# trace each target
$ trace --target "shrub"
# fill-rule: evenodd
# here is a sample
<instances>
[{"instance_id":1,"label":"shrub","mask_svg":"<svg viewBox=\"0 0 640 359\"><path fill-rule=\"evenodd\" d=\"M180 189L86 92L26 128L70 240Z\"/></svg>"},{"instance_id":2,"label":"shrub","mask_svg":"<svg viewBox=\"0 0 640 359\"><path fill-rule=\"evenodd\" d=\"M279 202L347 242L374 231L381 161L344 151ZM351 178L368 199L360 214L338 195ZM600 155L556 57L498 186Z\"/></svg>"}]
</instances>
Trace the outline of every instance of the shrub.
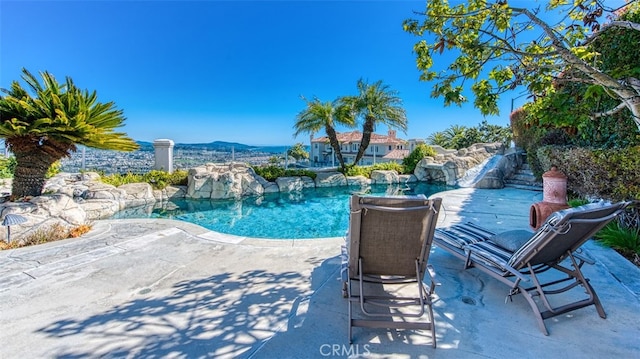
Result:
<instances>
[{"instance_id":1,"label":"shrub","mask_svg":"<svg viewBox=\"0 0 640 359\"><path fill-rule=\"evenodd\" d=\"M369 178L370 178L371 172L372 171L371 166L359 166L354 165L346 167L346 171L345 176L363 176Z\"/></svg>"},{"instance_id":2,"label":"shrub","mask_svg":"<svg viewBox=\"0 0 640 359\"><path fill-rule=\"evenodd\" d=\"M400 174L402 174L406 173L406 169L404 165L398 163L392 162L385 162L383 163L379 163L377 164L372 166L372 171L375 170L384 170L395 171Z\"/></svg>"},{"instance_id":3,"label":"shrub","mask_svg":"<svg viewBox=\"0 0 640 359\"><path fill-rule=\"evenodd\" d=\"M608 247L615 249L625 256L635 258L640 255L640 227L631 228L622 226L619 222L611 222L596 234L595 237L599 239L602 244Z\"/></svg>"},{"instance_id":4,"label":"shrub","mask_svg":"<svg viewBox=\"0 0 640 359\"><path fill-rule=\"evenodd\" d=\"M299 169L285 169L281 167L273 165L254 167L253 170L260 176L269 181L275 181L279 177L306 176L315 179L317 175L315 172L309 170Z\"/></svg>"},{"instance_id":5,"label":"shrub","mask_svg":"<svg viewBox=\"0 0 640 359\"><path fill-rule=\"evenodd\" d=\"M587 199L579 198L568 199L567 204L571 207L578 207L589 203L589 201Z\"/></svg>"},{"instance_id":6,"label":"shrub","mask_svg":"<svg viewBox=\"0 0 640 359\"><path fill-rule=\"evenodd\" d=\"M183 170L178 170L171 173L165 171L153 170L143 175L143 181L151 184L154 189L163 189L170 185L187 185L188 177L188 172Z\"/></svg>"},{"instance_id":7,"label":"shrub","mask_svg":"<svg viewBox=\"0 0 640 359\"><path fill-rule=\"evenodd\" d=\"M0 159L0 178L12 178L17 163L15 157L13 156L6 158L8 157L1 156Z\"/></svg>"},{"instance_id":8,"label":"shrub","mask_svg":"<svg viewBox=\"0 0 640 359\"><path fill-rule=\"evenodd\" d=\"M526 113L523 108L519 108L510 113L510 123L512 132L513 140L516 146L523 148L529 147L526 141L525 134L527 130L525 120L526 122Z\"/></svg>"},{"instance_id":9,"label":"shrub","mask_svg":"<svg viewBox=\"0 0 640 359\"><path fill-rule=\"evenodd\" d=\"M163 189L170 185L187 185L188 177L188 172L183 170L178 170L171 173L165 171L153 170L145 174L136 174L132 173L120 174L114 174L101 177L101 181L104 183L110 184L117 187L121 185L132 183L148 183L155 189Z\"/></svg>"},{"instance_id":10,"label":"shrub","mask_svg":"<svg viewBox=\"0 0 640 359\"><path fill-rule=\"evenodd\" d=\"M547 170L554 165L568 177L568 189L579 197L586 198L601 198L615 201L640 199L640 175L637 170L640 166L640 146L618 149L596 149L544 146L537 151L537 156L542 168Z\"/></svg>"},{"instance_id":11,"label":"shrub","mask_svg":"<svg viewBox=\"0 0 640 359\"><path fill-rule=\"evenodd\" d=\"M292 176L305 176L314 179L318 176L317 175L316 173L310 170L300 169L288 169L284 171L284 175L289 177Z\"/></svg>"},{"instance_id":12,"label":"shrub","mask_svg":"<svg viewBox=\"0 0 640 359\"><path fill-rule=\"evenodd\" d=\"M60 161L55 161L50 167L45 175L45 178L49 179L61 172L62 165Z\"/></svg>"},{"instance_id":13,"label":"shrub","mask_svg":"<svg viewBox=\"0 0 640 359\"><path fill-rule=\"evenodd\" d=\"M372 166L351 166L347 167L346 176L362 176L370 178L372 171L377 170L392 170L397 172L400 174L405 173L405 166L394 162L386 162L382 163L379 163Z\"/></svg>"},{"instance_id":14,"label":"shrub","mask_svg":"<svg viewBox=\"0 0 640 359\"><path fill-rule=\"evenodd\" d=\"M116 187L123 185L123 184L144 182L142 180L142 175L138 174L134 174L129 172L125 174L121 174L117 173L105 176L101 176L100 180L104 183L112 185Z\"/></svg>"},{"instance_id":15,"label":"shrub","mask_svg":"<svg viewBox=\"0 0 640 359\"><path fill-rule=\"evenodd\" d=\"M408 156L404 158L402 163L404 166L404 172L410 174L414 172L416 166L420 161L426 157L434 157L438 154L432 147L425 144L419 144Z\"/></svg>"}]
</instances>

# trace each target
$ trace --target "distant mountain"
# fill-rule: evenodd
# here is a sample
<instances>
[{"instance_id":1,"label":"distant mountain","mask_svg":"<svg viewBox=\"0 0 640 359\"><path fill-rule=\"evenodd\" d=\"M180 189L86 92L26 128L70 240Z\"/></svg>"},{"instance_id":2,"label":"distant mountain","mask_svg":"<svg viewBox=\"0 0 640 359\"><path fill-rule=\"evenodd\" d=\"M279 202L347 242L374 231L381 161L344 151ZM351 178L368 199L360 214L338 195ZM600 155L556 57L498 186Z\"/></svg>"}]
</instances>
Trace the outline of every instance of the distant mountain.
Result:
<instances>
[{"instance_id":1,"label":"distant mountain","mask_svg":"<svg viewBox=\"0 0 640 359\"><path fill-rule=\"evenodd\" d=\"M153 149L153 143L144 141L136 141L140 148L140 150L147 151L152 151Z\"/></svg>"},{"instance_id":2,"label":"distant mountain","mask_svg":"<svg viewBox=\"0 0 640 359\"><path fill-rule=\"evenodd\" d=\"M179 143L175 145L175 148L188 149L205 149L212 150L229 152L233 150L238 151L243 151L250 150L256 147L243 144L231 142L217 141L208 143L188 143L190 144Z\"/></svg>"},{"instance_id":3,"label":"distant mountain","mask_svg":"<svg viewBox=\"0 0 640 359\"><path fill-rule=\"evenodd\" d=\"M177 143L174 145L174 149L204 149L224 152L239 151L252 151L272 153L285 153L290 146L253 146L234 142L216 141L208 143ZM145 141L136 141L140 147L140 150L147 151L153 151L153 143Z\"/></svg>"}]
</instances>

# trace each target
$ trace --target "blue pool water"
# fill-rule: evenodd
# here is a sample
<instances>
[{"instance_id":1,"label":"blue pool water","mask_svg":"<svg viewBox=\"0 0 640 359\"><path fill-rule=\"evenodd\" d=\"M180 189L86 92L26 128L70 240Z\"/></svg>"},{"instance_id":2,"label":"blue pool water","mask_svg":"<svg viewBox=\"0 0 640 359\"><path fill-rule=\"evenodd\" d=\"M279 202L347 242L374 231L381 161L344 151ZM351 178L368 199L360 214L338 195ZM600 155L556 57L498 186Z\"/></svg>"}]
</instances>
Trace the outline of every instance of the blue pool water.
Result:
<instances>
[{"instance_id":1,"label":"blue pool water","mask_svg":"<svg viewBox=\"0 0 640 359\"><path fill-rule=\"evenodd\" d=\"M451 188L444 185L420 183L407 185L373 186L364 191L355 188L343 187L309 189L296 193L283 193L271 194L260 197L245 198L241 200L179 200L152 206L131 208L119 212L113 218L168 218L194 223L216 232L250 237L278 239L339 237L344 235L348 227L349 215L349 196L353 193L365 193L374 195L423 194L427 196Z\"/></svg>"}]
</instances>

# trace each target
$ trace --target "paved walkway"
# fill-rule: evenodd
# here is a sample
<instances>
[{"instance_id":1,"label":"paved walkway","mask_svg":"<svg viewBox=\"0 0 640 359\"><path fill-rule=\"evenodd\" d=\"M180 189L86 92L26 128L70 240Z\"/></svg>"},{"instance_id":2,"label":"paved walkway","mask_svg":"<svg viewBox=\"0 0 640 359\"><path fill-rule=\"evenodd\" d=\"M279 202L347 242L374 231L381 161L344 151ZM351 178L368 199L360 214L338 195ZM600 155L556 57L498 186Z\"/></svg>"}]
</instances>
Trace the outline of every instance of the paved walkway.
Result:
<instances>
[{"instance_id":1,"label":"paved walkway","mask_svg":"<svg viewBox=\"0 0 640 359\"><path fill-rule=\"evenodd\" d=\"M603 321L592 306L546 321L551 335L542 335L526 301L519 297L505 304L506 286L476 270L461 270L462 262L436 247L430 258L441 284L436 290L435 306L438 348L432 349L429 335L419 331L396 331L354 328L355 344L349 347L347 337L347 302L340 296L339 257L340 238L313 240L260 240L220 235L188 223L168 220L111 220L95 222L94 230L80 239L72 239L33 247L0 252L0 358L161 358L320 358L349 356L379 358L528 358L557 357L570 358L637 357L640 350L640 270L613 251L590 242L585 245L598 264L584 267L609 316ZM540 193L512 189L494 190L461 189L442 193L444 209L438 221L442 227L464 220L475 221L495 230L527 228L530 204L540 200Z\"/></svg>"}]
</instances>

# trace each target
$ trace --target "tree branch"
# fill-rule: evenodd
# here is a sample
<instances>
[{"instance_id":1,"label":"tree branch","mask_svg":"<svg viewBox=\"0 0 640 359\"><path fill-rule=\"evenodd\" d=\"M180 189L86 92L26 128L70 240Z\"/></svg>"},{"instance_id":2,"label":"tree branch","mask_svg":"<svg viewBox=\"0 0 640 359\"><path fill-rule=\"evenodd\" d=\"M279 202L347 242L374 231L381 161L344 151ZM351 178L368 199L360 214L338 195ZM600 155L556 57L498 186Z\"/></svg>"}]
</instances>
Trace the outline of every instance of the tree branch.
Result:
<instances>
[{"instance_id":1,"label":"tree branch","mask_svg":"<svg viewBox=\"0 0 640 359\"><path fill-rule=\"evenodd\" d=\"M619 104L614 108L610 110L593 114L592 117L594 119L602 117L614 115L615 114L628 107L627 106L624 102L622 102Z\"/></svg>"},{"instance_id":2,"label":"tree branch","mask_svg":"<svg viewBox=\"0 0 640 359\"><path fill-rule=\"evenodd\" d=\"M611 89L615 93L622 99L638 96L638 92L634 88L621 83L617 80L593 67L575 55L564 45L562 41L551 27L526 8L514 8L513 11L524 14L543 30L547 34L551 40L551 45L559 52L559 56L566 61L569 65L574 67L588 77L592 79L598 84Z\"/></svg>"}]
</instances>

